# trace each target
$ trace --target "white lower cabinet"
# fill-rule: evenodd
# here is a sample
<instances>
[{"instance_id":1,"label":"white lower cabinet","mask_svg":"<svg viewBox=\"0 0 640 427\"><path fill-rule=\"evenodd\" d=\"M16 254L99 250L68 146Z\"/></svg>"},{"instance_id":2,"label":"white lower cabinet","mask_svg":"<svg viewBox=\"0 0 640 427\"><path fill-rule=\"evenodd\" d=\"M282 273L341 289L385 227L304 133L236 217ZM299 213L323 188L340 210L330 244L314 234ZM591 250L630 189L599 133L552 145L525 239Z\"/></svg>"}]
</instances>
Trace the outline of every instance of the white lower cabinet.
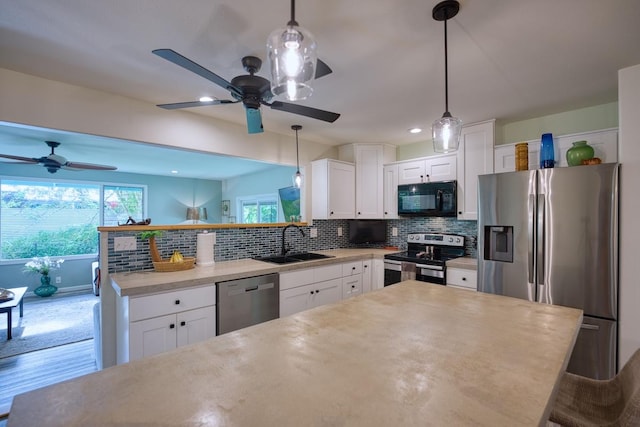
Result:
<instances>
[{"instance_id":1,"label":"white lower cabinet","mask_svg":"<svg viewBox=\"0 0 640 427\"><path fill-rule=\"evenodd\" d=\"M118 364L140 359L164 352L180 346L202 341L215 336L216 326L216 313L215 309L216 300L215 285L211 284L203 287L191 288L145 296L117 298L116 306L118 314L117 319L117 360Z\"/></svg>"},{"instance_id":2,"label":"white lower cabinet","mask_svg":"<svg viewBox=\"0 0 640 427\"><path fill-rule=\"evenodd\" d=\"M339 301L342 297L342 278L322 282L309 284L280 291L280 317L290 316L289 315L322 305Z\"/></svg>"},{"instance_id":3,"label":"white lower cabinet","mask_svg":"<svg viewBox=\"0 0 640 427\"><path fill-rule=\"evenodd\" d=\"M472 269L456 268L446 268L446 285L456 288L469 290L473 291L477 291L477 270Z\"/></svg>"},{"instance_id":4,"label":"white lower cabinet","mask_svg":"<svg viewBox=\"0 0 640 427\"><path fill-rule=\"evenodd\" d=\"M383 286L383 259L375 260L368 259L327 265L320 267L308 268L280 273L280 317L288 316L295 313L355 296ZM379 261L379 265L375 264L379 270L379 275L374 265L374 261Z\"/></svg>"}]
</instances>

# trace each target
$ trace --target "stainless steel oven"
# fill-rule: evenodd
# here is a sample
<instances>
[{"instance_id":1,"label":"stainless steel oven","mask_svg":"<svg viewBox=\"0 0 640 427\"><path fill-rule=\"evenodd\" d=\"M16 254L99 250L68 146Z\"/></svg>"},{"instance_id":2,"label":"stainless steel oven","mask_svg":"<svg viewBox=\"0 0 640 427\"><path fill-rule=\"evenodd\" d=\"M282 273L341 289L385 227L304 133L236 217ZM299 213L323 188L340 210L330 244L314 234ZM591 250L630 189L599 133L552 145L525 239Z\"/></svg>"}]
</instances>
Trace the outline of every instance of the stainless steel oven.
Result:
<instances>
[{"instance_id":1,"label":"stainless steel oven","mask_svg":"<svg viewBox=\"0 0 640 427\"><path fill-rule=\"evenodd\" d=\"M388 286L402 281L411 279L419 281L444 285L446 284L446 260L454 258L464 256L464 236L433 233L410 233L407 237L407 251L394 254L386 255L384 261L384 285Z\"/></svg>"}]
</instances>

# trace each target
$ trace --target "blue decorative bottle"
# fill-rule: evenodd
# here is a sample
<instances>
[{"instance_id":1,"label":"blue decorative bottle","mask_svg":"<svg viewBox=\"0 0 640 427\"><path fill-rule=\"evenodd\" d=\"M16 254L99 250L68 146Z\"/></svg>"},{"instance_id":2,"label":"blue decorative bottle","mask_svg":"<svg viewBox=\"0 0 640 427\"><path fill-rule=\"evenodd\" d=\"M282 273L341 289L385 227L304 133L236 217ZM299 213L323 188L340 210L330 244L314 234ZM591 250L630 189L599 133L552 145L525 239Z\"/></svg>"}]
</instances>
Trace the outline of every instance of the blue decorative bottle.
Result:
<instances>
[{"instance_id":1,"label":"blue decorative bottle","mask_svg":"<svg viewBox=\"0 0 640 427\"><path fill-rule=\"evenodd\" d=\"M540 155L540 168L553 168L555 163L554 158L554 150L553 137L551 133L542 134L541 142Z\"/></svg>"}]
</instances>

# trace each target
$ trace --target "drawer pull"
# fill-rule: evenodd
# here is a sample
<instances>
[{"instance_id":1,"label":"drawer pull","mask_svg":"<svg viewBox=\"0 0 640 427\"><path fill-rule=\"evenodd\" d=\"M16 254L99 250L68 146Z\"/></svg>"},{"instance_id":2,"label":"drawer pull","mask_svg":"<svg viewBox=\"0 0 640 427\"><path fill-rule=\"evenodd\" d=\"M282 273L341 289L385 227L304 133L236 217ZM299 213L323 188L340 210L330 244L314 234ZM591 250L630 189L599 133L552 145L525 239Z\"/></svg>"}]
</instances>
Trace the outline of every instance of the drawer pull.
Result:
<instances>
[{"instance_id":1,"label":"drawer pull","mask_svg":"<svg viewBox=\"0 0 640 427\"><path fill-rule=\"evenodd\" d=\"M171 329L174 329L175 327L175 323L174 325L173 323L169 325L170 330Z\"/></svg>"},{"instance_id":2,"label":"drawer pull","mask_svg":"<svg viewBox=\"0 0 640 427\"><path fill-rule=\"evenodd\" d=\"M186 321L181 321L180 326L185 326L186 325Z\"/></svg>"},{"instance_id":3,"label":"drawer pull","mask_svg":"<svg viewBox=\"0 0 640 427\"><path fill-rule=\"evenodd\" d=\"M465 281L466 281L466 277L462 277L462 280Z\"/></svg>"},{"instance_id":4,"label":"drawer pull","mask_svg":"<svg viewBox=\"0 0 640 427\"><path fill-rule=\"evenodd\" d=\"M310 292L311 296L312 295L315 293L312 289Z\"/></svg>"},{"instance_id":5,"label":"drawer pull","mask_svg":"<svg viewBox=\"0 0 640 427\"><path fill-rule=\"evenodd\" d=\"M175 305L179 305L180 304L180 300L178 299L176 300L175 301Z\"/></svg>"}]
</instances>

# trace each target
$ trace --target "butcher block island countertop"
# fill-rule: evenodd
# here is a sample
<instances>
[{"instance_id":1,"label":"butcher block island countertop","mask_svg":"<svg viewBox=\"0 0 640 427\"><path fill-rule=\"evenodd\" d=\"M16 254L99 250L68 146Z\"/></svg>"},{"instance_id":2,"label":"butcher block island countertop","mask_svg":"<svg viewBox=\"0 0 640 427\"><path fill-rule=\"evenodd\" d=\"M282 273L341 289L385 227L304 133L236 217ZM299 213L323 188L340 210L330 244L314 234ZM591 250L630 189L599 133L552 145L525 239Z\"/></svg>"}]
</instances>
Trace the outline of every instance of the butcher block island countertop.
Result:
<instances>
[{"instance_id":1,"label":"butcher block island countertop","mask_svg":"<svg viewBox=\"0 0 640 427\"><path fill-rule=\"evenodd\" d=\"M408 281L328 305L242 329L153 357L118 366L14 397L7 426L356 426L445 425L458 426L544 426L560 376L566 367L583 317L580 310L467 291L413 281Z\"/></svg>"}]
</instances>

